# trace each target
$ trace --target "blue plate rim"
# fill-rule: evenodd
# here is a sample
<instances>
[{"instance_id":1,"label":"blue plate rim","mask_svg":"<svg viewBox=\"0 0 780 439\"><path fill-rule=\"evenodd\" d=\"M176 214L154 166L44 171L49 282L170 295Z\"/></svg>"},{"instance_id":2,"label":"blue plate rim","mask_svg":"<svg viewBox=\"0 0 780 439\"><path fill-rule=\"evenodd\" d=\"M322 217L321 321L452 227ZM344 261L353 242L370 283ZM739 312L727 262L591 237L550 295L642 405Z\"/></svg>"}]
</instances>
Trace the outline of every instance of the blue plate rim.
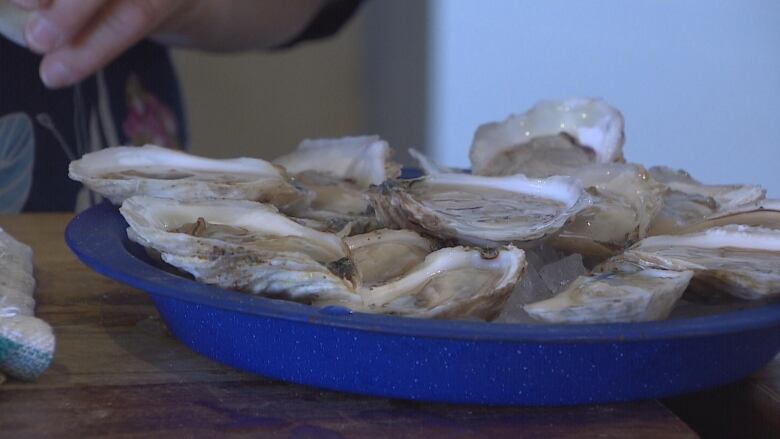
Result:
<instances>
[{"instance_id":1,"label":"blue plate rim","mask_svg":"<svg viewBox=\"0 0 780 439\"><path fill-rule=\"evenodd\" d=\"M289 320L332 327L412 337L459 339L471 341L565 343L646 341L727 334L780 326L780 301L755 308L705 316L639 323L565 324L538 324L494 323L448 320L437 320L362 313L340 313L293 302L266 298L207 285L169 273L136 257L126 247L126 224L115 206L105 203L90 208L72 218L65 230L65 241L73 253L86 265L98 273L153 295L159 295L211 307L263 317ZM112 221L123 222L124 227L112 226ZM95 246L83 245L91 240ZM109 240L93 241L97 238Z\"/></svg>"}]
</instances>

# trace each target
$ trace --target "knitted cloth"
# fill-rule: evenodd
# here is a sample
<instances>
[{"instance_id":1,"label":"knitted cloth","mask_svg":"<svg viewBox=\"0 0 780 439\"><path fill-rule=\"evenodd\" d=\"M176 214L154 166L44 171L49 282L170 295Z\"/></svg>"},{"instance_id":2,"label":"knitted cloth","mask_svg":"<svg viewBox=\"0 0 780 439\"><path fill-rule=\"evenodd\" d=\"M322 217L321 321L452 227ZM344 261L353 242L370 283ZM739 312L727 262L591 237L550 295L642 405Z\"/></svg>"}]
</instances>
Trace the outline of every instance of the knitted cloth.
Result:
<instances>
[{"instance_id":1,"label":"knitted cloth","mask_svg":"<svg viewBox=\"0 0 780 439\"><path fill-rule=\"evenodd\" d=\"M52 361L55 345L54 335L50 326L33 315L34 305L33 293L35 288L35 281L33 275L32 250L26 245L19 242L0 228L0 373L20 379L31 380L40 375Z\"/></svg>"}]
</instances>

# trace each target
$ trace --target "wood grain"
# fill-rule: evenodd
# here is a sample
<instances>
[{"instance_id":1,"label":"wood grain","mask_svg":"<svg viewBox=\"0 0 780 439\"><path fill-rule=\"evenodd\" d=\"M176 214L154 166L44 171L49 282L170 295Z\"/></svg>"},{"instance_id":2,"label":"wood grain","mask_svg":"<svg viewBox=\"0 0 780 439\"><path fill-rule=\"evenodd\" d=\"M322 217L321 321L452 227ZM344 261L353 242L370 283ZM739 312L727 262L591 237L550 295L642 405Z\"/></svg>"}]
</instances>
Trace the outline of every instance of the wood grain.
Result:
<instances>
[{"instance_id":1,"label":"wood grain","mask_svg":"<svg viewBox=\"0 0 780 439\"><path fill-rule=\"evenodd\" d=\"M208 437L217 434L277 438L410 437L447 438L547 436L566 437L695 437L696 433L657 400L625 404L561 408L479 407L413 403L330 392L283 383L249 375L194 354L170 336L147 295L92 273L72 256L62 240L69 214L28 214L0 218L0 225L35 250L37 314L52 324L58 340L53 366L35 383L23 383L11 380L0 386L0 431L4 437L29 436L92 436L147 437L151 435L178 435ZM761 405L776 419L780 362L776 361L771 367L748 381L748 396L762 388L775 405Z\"/></svg>"}]
</instances>

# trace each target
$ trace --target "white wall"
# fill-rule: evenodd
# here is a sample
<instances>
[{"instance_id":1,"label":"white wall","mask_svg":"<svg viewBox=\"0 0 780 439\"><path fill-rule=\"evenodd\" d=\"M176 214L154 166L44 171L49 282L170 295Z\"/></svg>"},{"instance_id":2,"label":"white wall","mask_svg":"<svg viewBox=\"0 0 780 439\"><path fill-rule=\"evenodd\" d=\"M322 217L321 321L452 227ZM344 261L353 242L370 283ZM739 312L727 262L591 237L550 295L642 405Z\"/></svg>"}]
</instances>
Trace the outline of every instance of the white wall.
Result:
<instances>
[{"instance_id":1,"label":"white wall","mask_svg":"<svg viewBox=\"0 0 780 439\"><path fill-rule=\"evenodd\" d=\"M476 125L486 121L503 119L509 113L522 111L541 98L560 98L579 95L603 97L622 110L626 119L626 155L629 160L649 165L664 164L687 169L696 177L707 182L753 182L765 185L773 196L780 197L780 121L780 0L672 0L531 1L505 0L432 0L429 11L430 27L428 82L428 150L439 160L448 165L466 165L468 148Z\"/></svg>"}]
</instances>

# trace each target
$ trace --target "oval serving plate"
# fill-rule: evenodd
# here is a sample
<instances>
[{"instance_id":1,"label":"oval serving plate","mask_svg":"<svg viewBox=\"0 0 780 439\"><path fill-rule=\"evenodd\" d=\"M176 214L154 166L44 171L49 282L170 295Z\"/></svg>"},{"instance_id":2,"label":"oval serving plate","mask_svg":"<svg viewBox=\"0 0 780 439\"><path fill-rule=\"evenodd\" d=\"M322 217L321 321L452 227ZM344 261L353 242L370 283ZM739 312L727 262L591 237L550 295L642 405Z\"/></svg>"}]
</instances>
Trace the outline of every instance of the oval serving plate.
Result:
<instances>
[{"instance_id":1,"label":"oval serving plate","mask_svg":"<svg viewBox=\"0 0 780 439\"><path fill-rule=\"evenodd\" d=\"M234 367L275 379L336 390L403 399L484 404L561 405L612 402L667 396L713 387L742 378L766 364L780 349L780 303L717 315L643 323L575 325L532 325L430 320L352 313L341 307L320 309L291 302L268 299L206 285L166 272L149 260L141 247L126 238L126 223L115 207L103 203L75 216L64 233L68 245L77 257L96 272L149 293L172 333L193 351Z\"/></svg>"}]
</instances>

